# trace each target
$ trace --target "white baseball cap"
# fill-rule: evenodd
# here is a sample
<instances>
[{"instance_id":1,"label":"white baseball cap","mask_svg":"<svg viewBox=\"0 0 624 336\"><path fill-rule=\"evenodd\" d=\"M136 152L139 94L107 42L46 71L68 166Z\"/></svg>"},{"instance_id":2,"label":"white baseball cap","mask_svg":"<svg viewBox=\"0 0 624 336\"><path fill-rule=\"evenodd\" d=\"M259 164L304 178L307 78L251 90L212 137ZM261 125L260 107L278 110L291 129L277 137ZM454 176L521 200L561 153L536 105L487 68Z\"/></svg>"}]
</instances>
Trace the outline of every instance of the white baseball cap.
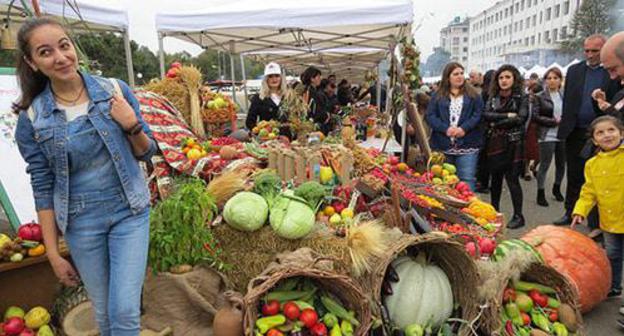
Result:
<instances>
[{"instance_id":1,"label":"white baseball cap","mask_svg":"<svg viewBox=\"0 0 624 336\"><path fill-rule=\"evenodd\" d=\"M264 76L273 75L281 75L281 69L279 65L277 63L271 62L265 66L264 75Z\"/></svg>"}]
</instances>

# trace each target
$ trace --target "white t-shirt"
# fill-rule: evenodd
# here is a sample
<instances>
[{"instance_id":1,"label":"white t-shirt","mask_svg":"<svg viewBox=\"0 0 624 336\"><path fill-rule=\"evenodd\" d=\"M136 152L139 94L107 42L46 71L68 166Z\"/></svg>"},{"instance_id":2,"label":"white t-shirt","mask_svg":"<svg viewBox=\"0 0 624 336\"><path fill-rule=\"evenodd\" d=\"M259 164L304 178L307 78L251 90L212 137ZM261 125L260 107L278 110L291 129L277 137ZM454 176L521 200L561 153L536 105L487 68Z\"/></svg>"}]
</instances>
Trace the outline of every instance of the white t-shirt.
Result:
<instances>
[{"instance_id":1,"label":"white t-shirt","mask_svg":"<svg viewBox=\"0 0 624 336\"><path fill-rule=\"evenodd\" d=\"M84 103L72 106L69 106L61 104L57 104L60 110L65 110L66 116L66 122L70 122L81 116L86 115L87 115L88 111L89 101L84 102Z\"/></svg>"},{"instance_id":2,"label":"white t-shirt","mask_svg":"<svg viewBox=\"0 0 624 336\"><path fill-rule=\"evenodd\" d=\"M276 94L271 94L271 99L275 104L275 105L279 106L280 103L282 98L281 97L280 95Z\"/></svg>"}]
</instances>

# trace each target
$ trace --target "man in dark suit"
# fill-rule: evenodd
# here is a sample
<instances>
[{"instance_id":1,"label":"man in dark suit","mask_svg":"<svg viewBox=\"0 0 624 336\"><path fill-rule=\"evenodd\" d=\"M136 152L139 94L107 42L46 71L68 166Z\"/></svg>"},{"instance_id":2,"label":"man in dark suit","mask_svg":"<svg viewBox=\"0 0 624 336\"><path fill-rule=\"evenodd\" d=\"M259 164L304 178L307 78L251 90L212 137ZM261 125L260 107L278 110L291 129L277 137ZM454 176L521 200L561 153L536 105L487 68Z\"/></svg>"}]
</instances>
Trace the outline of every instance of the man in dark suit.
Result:
<instances>
[{"instance_id":1,"label":"man in dark suit","mask_svg":"<svg viewBox=\"0 0 624 336\"><path fill-rule=\"evenodd\" d=\"M587 128L594 119L604 113L600 110L593 100L591 94L596 89L602 89L606 94L608 101L620 88L620 80L611 80L607 71L600 65L600 51L606 41L606 37L602 35L592 35L584 40L584 54L587 60L573 65L568 69L565 81L562 118L559 125L558 138L565 142L566 148L567 184L565 202L565 213L563 217L555 221L555 225L565 225L570 224L572 210L579 196L580 190L584 182L584 170L585 162L592 154L585 145L588 139ZM593 214L589 216L588 220L590 228L594 229L598 227L598 219L595 210Z\"/></svg>"}]
</instances>

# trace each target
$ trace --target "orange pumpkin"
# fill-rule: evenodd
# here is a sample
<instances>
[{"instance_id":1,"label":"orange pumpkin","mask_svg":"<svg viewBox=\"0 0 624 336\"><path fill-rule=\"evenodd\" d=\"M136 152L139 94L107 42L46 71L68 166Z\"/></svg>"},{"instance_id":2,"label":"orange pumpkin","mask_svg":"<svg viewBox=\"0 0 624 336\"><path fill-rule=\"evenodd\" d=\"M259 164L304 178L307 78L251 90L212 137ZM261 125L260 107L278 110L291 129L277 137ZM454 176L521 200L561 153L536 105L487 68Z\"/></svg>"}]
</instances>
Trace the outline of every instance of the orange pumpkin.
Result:
<instances>
[{"instance_id":1,"label":"orange pumpkin","mask_svg":"<svg viewBox=\"0 0 624 336\"><path fill-rule=\"evenodd\" d=\"M549 225L543 225L536 228L527 233L522 239L535 247L542 255L545 263L562 273L576 288L579 295L579 302L582 312L586 313L606 298L611 286L611 267L605 251L592 240L583 234L568 228Z\"/></svg>"}]
</instances>

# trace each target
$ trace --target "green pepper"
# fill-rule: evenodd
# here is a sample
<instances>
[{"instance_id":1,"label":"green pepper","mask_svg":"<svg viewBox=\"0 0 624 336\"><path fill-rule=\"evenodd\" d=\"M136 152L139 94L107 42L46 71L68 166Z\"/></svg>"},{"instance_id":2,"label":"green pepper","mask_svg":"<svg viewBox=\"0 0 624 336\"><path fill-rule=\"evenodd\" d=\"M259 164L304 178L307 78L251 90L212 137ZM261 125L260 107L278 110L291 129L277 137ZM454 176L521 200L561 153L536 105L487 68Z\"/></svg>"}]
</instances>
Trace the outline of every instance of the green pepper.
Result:
<instances>
[{"instance_id":1,"label":"green pepper","mask_svg":"<svg viewBox=\"0 0 624 336\"><path fill-rule=\"evenodd\" d=\"M256 320L256 326L262 334L265 334L269 329L277 327L282 325L286 323L286 318L285 316L281 314L261 318Z\"/></svg>"},{"instance_id":2,"label":"green pepper","mask_svg":"<svg viewBox=\"0 0 624 336\"><path fill-rule=\"evenodd\" d=\"M408 325L405 329L405 336L423 336L424 334L424 330L422 326L418 324L410 324L412 325Z\"/></svg>"},{"instance_id":3,"label":"green pepper","mask_svg":"<svg viewBox=\"0 0 624 336\"><path fill-rule=\"evenodd\" d=\"M549 296L548 299L548 307L553 308L559 308L560 306L560 301L556 299Z\"/></svg>"},{"instance_id":4,"label":"green pepper","mask_svg":"<svg viewBox=\"0 0 624 336\"><path fill-rule=\"evenodd\" d=\"M514 325L519 326L523 326L524 322L519 309L517 305L515 303L511 302L505 305L505 312L507 316L511 319Z\"/></svg>"},{"instance_id":5,"label":"green pepper","mask_svg":"<svg viewBox=\"0 0 624 336\"><path fill-rule=\"evenodd\" d=\"M324 315L323 319L323 323L329 328L331 328L335 326L335 325L339 325L339 323L338 319L335 315L331 313L328 313Z\"/></svg>"},{"instance_id":6,"label":"green pepper","mask_svg":"<svg viewBox=\"0 0 624 336\"><path fill-rule=\"evenodd\" d=\"M354 332L354 330L352 324L347 320L342 320L341 324L340 325L342 334L345 336L352 336Z\"/></svg>"},{"instance_id":7,"label":"green pepper","mask_svg":"<svg viewBox=\"0 0 624 336\"><path fill-rule=\"evenodd\" d=\"M341 336L343 335L340 327L337 323L333 325L330 332L330 336Z\"/></svg>"},{"instance_id":8,"label":"green pepper","mask_svg":"<svg viewBox=\"0 0 624 336\"><path fill-rule=\"evenodd\" d=\"M542 314L538 311L533 310L531 313L531 319L534 325L538 327L540 329L550 334L551 332L550 324L548 318Z\"/></svg>"},{"instance_id":9,"label":"green pepper","mask_svg":"<svg viewBox=\"0 0 624 336\"><path fill-rule=\"evenodd\" d=\"M519 327L517 335L518 334L520 336L530 336L530 331L525 328L520 328Z\"/></svg>"},{"instance_id":10,"label":"green pepper","mask_svg":"<svg viewBox=\"0 0 624 336\"><path fill-rule=\"evenodd\" d=\"M556 336L567 336L570 334L565 326L565 325L559 322L555 322L554 324L553 322L553 330Z\"/></svg>"},{"instance_id":11,"label":"green pepper","mask_svg":"<svg viewBox=\"0 0 624 336\"><path fill-rule=\"evenodd\" d=\"M519 291L528 292L532 290L536 290L540 292L542 294L555 294L556 292L553 288L546 286L540 284L522 281L517 281L515 282L514 283L514 288Z\"/></svg>"}]
</instances>

